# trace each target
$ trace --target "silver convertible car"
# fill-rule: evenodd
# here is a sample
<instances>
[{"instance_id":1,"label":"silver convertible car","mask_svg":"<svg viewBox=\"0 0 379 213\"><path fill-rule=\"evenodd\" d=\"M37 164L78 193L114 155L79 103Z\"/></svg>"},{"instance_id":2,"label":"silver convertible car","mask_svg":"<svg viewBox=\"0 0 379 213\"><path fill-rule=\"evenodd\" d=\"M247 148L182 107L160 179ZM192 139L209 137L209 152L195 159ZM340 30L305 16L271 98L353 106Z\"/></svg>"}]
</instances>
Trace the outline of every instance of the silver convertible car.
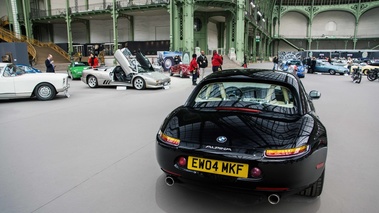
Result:
<instances>
[{"instance_id":1,"label":"silver convertible car","mask_svg":"<svg viewBox=\"0 0 379 213\"><path fill-rule=\"evenodd\" d=\"M81 80L85 83L91 88L95 88L99 86L124 86L133 87L138 90L149 88L163 88L167 89L169 86L171 81L170 77L160 72L155 71L149 60L140 52L136 52L136 56L125 55L121 50L116 50L114 57L118 61L119 65L111 67L98 68L88 69L83 70Z\"/></svg>"}]
</instances>

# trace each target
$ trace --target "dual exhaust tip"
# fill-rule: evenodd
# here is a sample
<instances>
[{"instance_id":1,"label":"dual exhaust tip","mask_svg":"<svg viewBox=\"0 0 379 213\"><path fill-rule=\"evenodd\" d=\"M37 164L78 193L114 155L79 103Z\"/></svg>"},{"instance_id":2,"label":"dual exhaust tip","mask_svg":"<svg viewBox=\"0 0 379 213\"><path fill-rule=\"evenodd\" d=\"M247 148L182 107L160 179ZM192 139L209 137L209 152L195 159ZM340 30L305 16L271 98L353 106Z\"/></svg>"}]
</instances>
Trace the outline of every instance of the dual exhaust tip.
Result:
<instances>
[{"instance_id":1,"label":"dual exhaust tip","mask_svg":"<svg viewBox=\"0 0 379 213\"><path fill-rule=\"evenodd\" d=\"M269 203L273 205L275 205L279 203L280 201L280 196L277 194L270 194L267 198ZM175 179L171 176L166 176L165 181L165 183L169 186L173 186L175 183Z\"/></svg>"}]
</instances>

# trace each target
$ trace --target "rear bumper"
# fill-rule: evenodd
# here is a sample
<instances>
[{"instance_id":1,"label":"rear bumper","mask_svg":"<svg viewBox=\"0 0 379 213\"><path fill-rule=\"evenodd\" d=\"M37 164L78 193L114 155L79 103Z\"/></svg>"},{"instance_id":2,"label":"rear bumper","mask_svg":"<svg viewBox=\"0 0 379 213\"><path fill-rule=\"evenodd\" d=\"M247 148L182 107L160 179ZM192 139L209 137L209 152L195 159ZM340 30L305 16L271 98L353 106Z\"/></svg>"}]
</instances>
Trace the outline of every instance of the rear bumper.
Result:
<instances>
[{"instance_id":1,"label":"rear bumper","mask_svg":"<svg viewBox=\"0 0 379 213\"><path fill-rule=\"evenodd\" d=\"M300 159L289 161L272 161L242 160L236 156L235 158L227 157L219 155L215 155L210 153L190 153L184 150L170 148L159 142L156 145L156 154L158 163L164 172L181 182L210 185L222 188L226 187L232 189L240 191L248 191L257 194L268 194L277 193L281 195L288 195L298 193L312 184L321 176L324 170L324 166L316 168L321 163L325 164L327 152L327 147L321 148L306 156ZM238 178L221 175L212 174L203 172L191 171L176 164L176 159L181 156L197 156L205 158L249 164L249 170L254 167L258 167L262 172L262 176L259 178L247 177L249 178Z\"/></svg>"}]
</instances>

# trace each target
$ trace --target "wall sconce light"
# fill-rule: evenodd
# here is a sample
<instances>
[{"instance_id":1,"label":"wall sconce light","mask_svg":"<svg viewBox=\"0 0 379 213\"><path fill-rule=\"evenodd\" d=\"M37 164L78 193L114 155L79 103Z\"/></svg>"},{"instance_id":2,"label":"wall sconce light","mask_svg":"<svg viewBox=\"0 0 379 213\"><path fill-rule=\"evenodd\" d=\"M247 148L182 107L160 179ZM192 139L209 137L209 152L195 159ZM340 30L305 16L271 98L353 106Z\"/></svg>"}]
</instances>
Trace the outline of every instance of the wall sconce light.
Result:
<instances>
[{"instance_id":1,"label":"wall sconce light","mask_svg":"<svg viewBox=\"0 0 379 213\"><path fill-rule=\"evenodd\" d=\"M253 0L250 4L252 8L255 8L255 3L254 5Z\"/></svg>"},{"instance_id":2,"label":"wall sconce light","mask_svg":"<svg viewBox=\"0 0 379 213\"><path fill-rule=\"evenodd\" d=\"M265 22L265 20L266 19L262 18L262 21Z\"/></svg>"},{"instance_id":3,"label":"wall sconce light","mask_svg":"<svg viewBox=\"0 0 379 213\"><path fill-rule=\"evenodd\" d=\"M262 16L261 12L259 11L256 13L260 16Z\"/></svg>"}]
</instances>

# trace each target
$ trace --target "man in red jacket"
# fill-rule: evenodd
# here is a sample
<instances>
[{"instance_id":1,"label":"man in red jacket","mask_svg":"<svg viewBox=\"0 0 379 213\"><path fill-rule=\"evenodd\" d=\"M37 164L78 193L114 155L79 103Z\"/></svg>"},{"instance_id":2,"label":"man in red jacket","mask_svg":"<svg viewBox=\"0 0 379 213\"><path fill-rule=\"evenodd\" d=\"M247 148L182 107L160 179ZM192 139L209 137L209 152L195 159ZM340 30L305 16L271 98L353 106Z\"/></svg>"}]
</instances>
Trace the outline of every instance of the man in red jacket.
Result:
<instances>
[{"instance_id":1,"label":"man in red jacket","mask_svg":"<svg viewBox=\"0 0 379 213\"><path fill-rule=\"evenodd\" d=\"M212 71L215 72L219 70L220 67L221 69L221 65L223 64L223 62L222 58L218 54L216 50L213 50L212 65Z\"/></svg>"},{"instance_id":2,"label":"man in red jacket","mask_svg":"<svg viewBox=\"0 0 379 213\"><path fill-rule=\"evenodd\" d=\"M194 54L192 55L192 59L189 65L189 69L192 74L192 83L193 85L197 85L196 80L197 82L198 72L198 66L197 59L196 61L197 56L198 55Z\"/></svg>"}]
</instances>

